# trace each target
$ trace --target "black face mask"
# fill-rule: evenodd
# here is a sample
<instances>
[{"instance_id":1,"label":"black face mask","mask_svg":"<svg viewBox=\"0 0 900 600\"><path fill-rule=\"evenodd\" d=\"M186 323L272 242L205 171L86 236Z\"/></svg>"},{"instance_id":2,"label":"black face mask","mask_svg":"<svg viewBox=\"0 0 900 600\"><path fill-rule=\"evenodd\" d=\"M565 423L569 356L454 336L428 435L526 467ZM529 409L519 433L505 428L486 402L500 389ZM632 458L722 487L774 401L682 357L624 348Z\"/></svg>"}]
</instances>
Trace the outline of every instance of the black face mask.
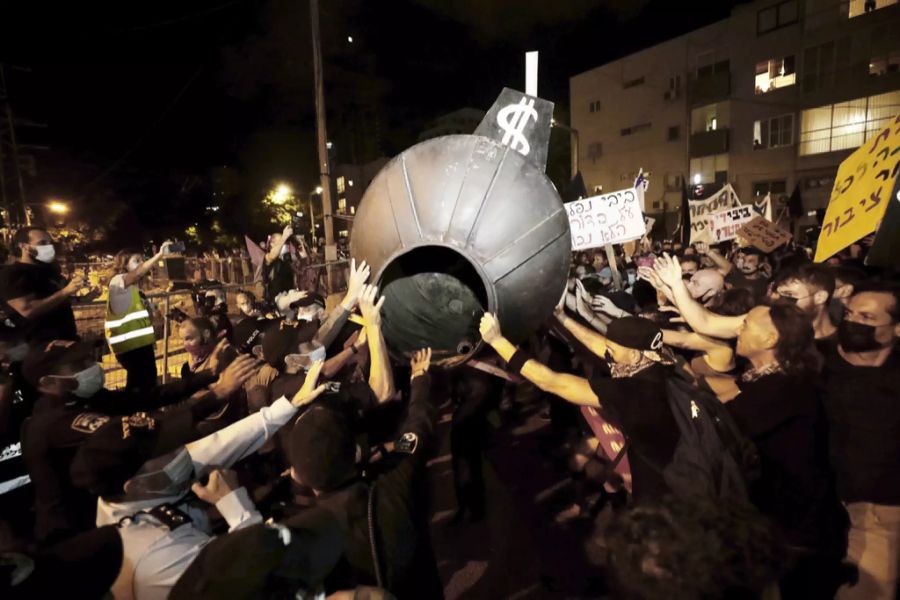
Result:
<instances>
[{"instance_id":1,"label":"black face mask","mask_svg":"<svg viewBox=\"0 0 900 600\"><path fill-rule=\"evenodd\" d=\"M838 328L838 338L840 345L844 351L851 352L866 352L880 349L882 346L875 338L875 327L873 326L851 321L844 319L840 324Z\"/></svg>"}]
</instances>

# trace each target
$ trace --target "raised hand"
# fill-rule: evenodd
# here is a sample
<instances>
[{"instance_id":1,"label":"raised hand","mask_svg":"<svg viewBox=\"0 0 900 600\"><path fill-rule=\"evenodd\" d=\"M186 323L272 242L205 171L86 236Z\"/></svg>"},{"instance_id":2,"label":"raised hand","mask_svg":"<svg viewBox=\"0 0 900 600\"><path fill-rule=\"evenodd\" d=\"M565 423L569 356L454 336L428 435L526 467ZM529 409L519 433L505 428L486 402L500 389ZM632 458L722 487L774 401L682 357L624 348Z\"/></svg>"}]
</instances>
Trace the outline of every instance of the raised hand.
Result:
<instances>
[{"instance_id":1,"label":"raised hand","mask_svg":"<svg viewBox=\"0 0 900 600\"><path fill-rule=\"evenodd\" d=\"M484 341L489 344L493 344L496 340L502 337L499 321L493 313L486 312L481 319L479 327L479 331Z\"/></svg>"},{"instance_id":2,"label":"raised hand","mask_svg":"<svg viewBox=\"0 0 900 600\"><path fill-rule=\"evenodd\" d=\"M78 275L73 275L70 281L66 285L63 289L64 293L68 295L72 295L78 292L84 285L85 280L82 276Z\"/></svg>"},{"instance_id":3,"label":"raised hand","mask_svg":"<svg viewBox=\"0 0 900 600\"><path fill-rule=\"evenodd\" d=\"M654 269L659 278L669 287L674 288L679 285L683 285L682 276L682 270L679 261L675 258L671 257L668 253L664 253L661 257L657 258L654 264Z\"/></svg>"},{"instance_id":4,"label":"raised hand","mask_svg":"<svg viewBox=\"0 0 900 600\"><path fill-rule=\"evenodd\" d=\"M384 296L378 298L378 290L377 286L371 285L364 285L360 294L359 303L360 312L366 327L379 327L381 324L381 314L380 312L385 300Z\"/></svg>"},{"instance_id":5,"label":"raised hand","mask_svg":"<svg viewBox=\"0 0 900 600\"><path fill-rule=\"evenodd\" d=\"M627 315L628 313L616 306L610 298L600 295L593 296L591 303L591 307L594 312L602 313L614 318L619 318Z\"/></svg>"},{"instance_id":6,"label":"raised hand","mask_svg":"<svg viewBox=\"0 0 900 600\"><path fill-rule=\"evenodd\" d=\"M426 373L429 370L432 353L431 347L415 351L413 354L410 362L412 374L411 379Z\"/></svg>"},{"instance_id":7,"label":"raised hand","mask_svg":"<svg viewBox=\"0 0 900 600\"><path fill-rule=\"evenodd\" d=\"M325 384L317 385L318 379L325 361L317 360L312 363L306 375L303 385L293 397L291 402L296 408L310 403L322 394L326 389Z\"/></svg>"},{"instance_id":8,"label":"raised hand","mask_svg":"<svg viewBox=\"0 0 900 600\"><path fill-rule=\"evenodd\" d=\"M357 265L355 258L351 260L347 291L344 301L344 305L347 310L353 310L367 281L370 274L370 268L364 259Z\"/></svg>"}]
</instances>

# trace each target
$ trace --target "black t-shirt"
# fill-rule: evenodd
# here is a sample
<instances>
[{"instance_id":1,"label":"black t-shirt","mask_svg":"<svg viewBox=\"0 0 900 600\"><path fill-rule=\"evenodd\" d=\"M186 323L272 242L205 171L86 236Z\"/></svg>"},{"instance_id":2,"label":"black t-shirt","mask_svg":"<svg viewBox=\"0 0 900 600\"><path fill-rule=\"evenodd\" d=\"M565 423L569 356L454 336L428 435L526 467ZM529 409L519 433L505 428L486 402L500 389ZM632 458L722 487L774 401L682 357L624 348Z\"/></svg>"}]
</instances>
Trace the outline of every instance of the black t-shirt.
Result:
<instances>
[{"instance_id":1,"label":"black t-shirt","mask_svg":"<svg viewBox=\"0 0 900 600\"><path fill-rule=\"evenodd\" d=\"M66 286L67 280L62 276L58 264L42 264L36 265L18 262L0 268L0 299L4 303L6 311L17 328L21 326L27 341L44 341L57 339L74 340L78 338L74 315L69 300L64 301L51 311L34 319L26 319L7 304L9 300L32 295L38 300L47 298Z\"/></svg>"},{"instance_id":2,"label":"black t-shirt","mask_svg":"<svg viewBox=\"0 0 900 600\"><path fill-rule=\"evenodd\" d=\"M839 528L839 506L828 471L825 423L812 378L776 373L748 382L737 381L741 393L726 406L740 428L756 445L759 450L762 470L761 478L751 485L751 499L758 508L781 525L793 543L809 546L819 546L830 541Z\"/></svg>"},{"instance_id":3,"label":"black t-shirt","mask_svg":"<svg viewBox=\"0 0 900 600\"><path fill-rule=\"evenodd\" d=\"M266 273L267 277L265 287L265 291L266 299L271 302L278 294L295 288L294 275L290 262L282 257L277 257L273 262L265 266Z\"/></svg>"},{"instance_id":4,"label":"black t-shirt","mask_svg":"<svg viewBox=\"0 0 900 600\"><path fill-rule=\"evenodd\" d=\"M734 288L748 289L753 295L754 299L758 301L765 297L768 288L769 280L761 275L754 279L750 279L737 269L733 269L724 280Z\"/></svg>"},{"instance_id":5,"label":"black t-shirt","mask_svg":"<svg viewBox=\"0 0 900 600\"><path fill-rule=\"evenodd\" d=\"M614 378L597 375L590 380L591 387L598 396L603 416L621 430L629 444L628 457L633 479L633 493L636 501L659 498L669 492L661 471L671 461L680 436L679 429L668 403L665 385L666 368L660 364L655 364L631 377L625 378Z\"/></svg>"},{"instance_id":6,"label":"black t-shirt","mask_svg":"<svg viewBox=\"0 0 900 600\"><path fill-rule=\"evenodd\" d=\"M839 496L846 502L862 501L888 505L900 505L900 355L895 351L881 367L862 367L851 365L840 356L835 345L825 352L825 366L819 383L829 424L830 459L836 475Z\"/></svg>"}]
</instances>

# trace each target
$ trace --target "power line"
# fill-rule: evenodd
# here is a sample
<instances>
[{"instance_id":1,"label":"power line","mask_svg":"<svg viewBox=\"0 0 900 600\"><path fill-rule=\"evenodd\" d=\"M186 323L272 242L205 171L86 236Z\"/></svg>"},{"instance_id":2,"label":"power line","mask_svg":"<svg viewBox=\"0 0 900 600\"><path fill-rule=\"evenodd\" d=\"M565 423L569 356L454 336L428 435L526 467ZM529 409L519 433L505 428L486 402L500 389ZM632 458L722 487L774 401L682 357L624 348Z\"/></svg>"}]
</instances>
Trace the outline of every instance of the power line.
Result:
<instances>
[{"instance_id":1,"label":"power line","mask_svg":"<svg viewBox=\"0 0 900 600\"><path fill-rule=\"evenodd\" d=\"M147 129L141 137L124 153L106 169L84 186L84 190L80 197L82 197L95 185L119 167L143 144L153 131L156 128L165 120L199 75L204 67L201 64L194 72L158 117Z\"/></svg>"}]
</instances>

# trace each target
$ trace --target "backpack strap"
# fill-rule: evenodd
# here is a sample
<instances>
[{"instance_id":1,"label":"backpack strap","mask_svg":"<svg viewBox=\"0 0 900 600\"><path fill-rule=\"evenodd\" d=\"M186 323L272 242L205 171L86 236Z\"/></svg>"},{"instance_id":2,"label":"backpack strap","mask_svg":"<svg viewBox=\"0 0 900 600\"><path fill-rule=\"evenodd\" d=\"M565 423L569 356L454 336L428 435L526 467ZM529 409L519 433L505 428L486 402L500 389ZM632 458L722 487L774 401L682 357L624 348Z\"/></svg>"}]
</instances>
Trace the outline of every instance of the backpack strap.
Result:
<instances>
[{"instance_id":1,"label":"backpack strap","mask_svg":"<svg viewBox=\"0 0 900 600\"><path fill-rule=\"evenodd\" d=\"M368 529L371 555L373 564L376 581L379 588L383 588L383 581L382 577L375 533L375 524L374 505L376 486L376 481L372 480L369 486L368 493L367 511Z\"/></svg>"}]
</instances>

